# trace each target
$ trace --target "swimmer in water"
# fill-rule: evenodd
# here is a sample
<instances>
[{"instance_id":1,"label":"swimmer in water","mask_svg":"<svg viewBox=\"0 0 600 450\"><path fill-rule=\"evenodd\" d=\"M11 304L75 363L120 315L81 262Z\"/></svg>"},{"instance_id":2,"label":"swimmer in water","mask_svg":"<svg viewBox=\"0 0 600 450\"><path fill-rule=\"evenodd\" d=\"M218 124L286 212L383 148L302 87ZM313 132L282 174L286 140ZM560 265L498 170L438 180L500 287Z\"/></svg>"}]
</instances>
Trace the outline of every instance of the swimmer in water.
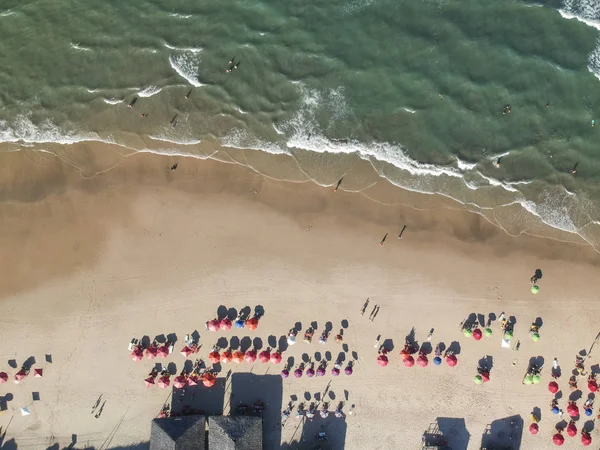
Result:
<instances>
[{"instance_id":1,"label":"swimmer in water","mask_svg":"<svg viewBox=\"0 0 600 450\"><path fill-rule=\"evenodd\" d=\"M230 61L229 59L229 65L232 65L235 59L235 55L233 58L232 57Z\"/></svg>"},{"instance_id":2,"label":"swimmer in water","mask_svg":"<svg viewBox=\"0 0 600 450\"><path fill-rule=\"evenodd\" d=\"M146 118L148 115L148 113L143 113L139 116L142 118Z\"/></svg>"},{"instance_id":3,"label":"swimmer in water","mask_svg":"<svg viewBox=\"0 0 600 450\"><path fill-rule=\"evenodd\" d=\"M190 89L188 93L185 95L185 99L189 99L189 98L191 94L193 89Z\"/></svg>"},{"instance_id":4,"label":"swimmer in water","mask_svg":"<svg viewBox=\"0 0 600 450\"><path fill-rule=\"evenodd\" d=\"M548 108L549 108L549 103L546 103L545 107Z\"/></svg>"},{"instance_id":5,"label":"swimmer in water","mask_svg":"<svg viewBox=\"0 0 600 450\"><path fill-rule=\"evenodd\" d=\"M137 101L139 99L136 97L134 97L130 103L128 105L129 108L132 108Z\"/></svg>"},{"instance_id":6,"label":"swimmer in water","mask_svg":"<svg viewBox=\"0 0 600 450\"><path fill-rule=\"evenodd\" d=\"M232 66L234 67L232 68L237 69L241 63L241 61L238 61L237 63Z\"/></svg>"},{"instance_id":7,"label":"swimmer in water","mask_svg":"<svg viewBox=\"0 0 600 450\"><path fill-rule=\"evenodd\" d=\"M171 125L174 129L176 126L177 113L170 122Z\"/></svg>"},{"instance_id":8,"label":"swimmer in water","mask_svg":"<svg viewBox=\"0 0 600 450\"><path fill-rule=\"evenodd\" d=\"M595 119L592 119L591 123L594 128L595 125Z\"/></svg>"},{"instance_id":9,"label":"swimmer in water","mask_svg":"<svg viewBox=\"0 0 600 450\"><path fill-rule=\"evenodd\" d=\"M495 165L498 169L500 166L500 164L502 157L499 157L495 163Z\"/></svg>"},{"instance_id":10,"label":"swimmer in water","mask_svg":"<svg viewBox=\"0 0 600 450\"><path fill-rule=\"evenodd\" d=\"M576 174L577 170L576 170L579 164L579 163L578 161L572 169L571 168L571 172L574 176Z\"/></svg>"}]
</instances>

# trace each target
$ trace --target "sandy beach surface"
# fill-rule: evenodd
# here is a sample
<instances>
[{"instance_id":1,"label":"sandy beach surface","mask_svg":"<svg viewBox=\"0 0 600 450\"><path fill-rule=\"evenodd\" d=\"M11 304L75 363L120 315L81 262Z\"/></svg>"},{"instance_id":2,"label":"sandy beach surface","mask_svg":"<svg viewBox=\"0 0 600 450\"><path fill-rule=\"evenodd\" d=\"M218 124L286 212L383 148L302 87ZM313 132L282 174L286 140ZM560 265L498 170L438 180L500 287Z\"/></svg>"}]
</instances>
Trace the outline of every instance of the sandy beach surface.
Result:
<instances>
[{"instance_id":1,"label":"sandy beach surface","mask_svg":"<svg viewBox=\"0 0 600 450\"><path fill-rule=\"evenodd\" d=\"M552 439L559 417L549 411L553 396L547 389L554 357L562 368L560 407L566 410L568 396L581 394L580 409L589 393L584 376L579 379L580 392L569 390L568 382L577 353L590 347L599 330L598 254L581 245L525 236L509 237L474 214L445 208L434 197L403 193L393 206L370 200L368 196L304 183L275 182L243 167L225 163L142 154L123 159L116 167L93 177L84 177L71 165L20 154L4 154L0 210L1 326L0 368L12 377L26 360L45 370L43 378L27 377L21 384L2 384L2 448L147 448L151 421L169 399L169 390L145 388L143 381L156 361L132 362L127 347L131 339L176 333L175 352L162 362L183 369L185 360L179 353L185 336L198 329L203 359L219 339L237 342L247 336L266 348L300 322L304 331L314 320L318 326L313 344L298 343L284 351L284 362L293 357L295 368L304 358L333 360L355 361L353 376L283 379L281 392L265 394L270 417L279 418L280 409L292 398L309 403L325 393L332 410L342 400L347 417L326 422L332 449L420 449L422 433L437 419L455 450L480 449L484 430L498 420L520 415L524 429L498 434L498 439L522 436L521 449L553 449ZM442 343L457 349L458 366L403 367L399 353L410 331L421 345L433 328L432 346ZM499 316L502 311L516 319L512 348L501 348L500 323L492 322L493 337L477 341L464 337L458 325L471 314ZM221 306L237 309L264 307L258 329L210 333L203 328ZM293 416L280 433L280 440L294 448L311 448L320 419L316 418L305 432ZM258 363L221 366L219 377L240 373L279 375L280 366ZM543 363L541 384L528 386L521 383L531 358ZM344 323L345 349L332 339L320 346L317 337L329 321L335 334ZM492 365L489 384L475 385L472 379L482 358ZM376 337L390 349L388 367L377 366ZM534 407L541 411L540 433L533 437L527 430ZM530 278L538 268L543 272L536 297L530 293ZM536 319L541 320L540 342L532 343L528 329ZM265 448L278 448L279 432L271 427ZM565 436L565 449L581 448L580 437ZM592 417L581 416L576 427L592 427L599 408ZM229 383L225 383L225 414L239 398L229 399ZM99 396L104 409L98 419L91 411ZM600 360L600 348L585 363L588 370ZM367 317L376 304L381 308L373 322ZM368 297L370 302L364 317L359 310ZM21 407L28 407L32 415L20 416ZM405 223L407 228L401 241L396 237ZM595 446L600 440L596 430L591 432ZM176 171L167 170L175 161L180 164ZM378 244L389 233L384 246Z\"/></svg>"}]
</instances>

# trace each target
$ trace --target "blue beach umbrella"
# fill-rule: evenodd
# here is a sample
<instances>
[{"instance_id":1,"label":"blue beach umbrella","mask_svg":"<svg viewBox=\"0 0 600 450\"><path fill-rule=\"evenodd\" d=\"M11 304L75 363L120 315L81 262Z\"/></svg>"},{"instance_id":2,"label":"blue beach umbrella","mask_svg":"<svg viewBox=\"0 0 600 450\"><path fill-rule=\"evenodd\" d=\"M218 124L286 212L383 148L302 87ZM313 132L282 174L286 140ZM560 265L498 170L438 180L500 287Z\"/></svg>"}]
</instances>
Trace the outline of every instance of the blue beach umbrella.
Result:
<instances>
[{"instance_id":1,"label":"blue beach umbrella","mask_svg":"<svg viewBox=\"0 0 600 450\"><path fill-rule=\"evenodd\" d=\"M236 319L235 326L237 328L244 328L245 324L245 321L240 319L238 319L237 321Z\"/></svg>"},{"instance_id":2,"label":"blue beach umbrella","mask_svg":"<svg viewBox=\"0 0 600 450\"><path fill-rule=\"evenodd\" d=\"M585 411L585 415L588 416L592 416L593 414L593 410L590 408L586 408Z\"/></svg>"},{"instance_id":3,"label":"blue beach umbrella","mask_svg":"<svg viewBox=\"0 0 600 450\"><path fill-rule=\"evenodd\" d=\"M554 406L551 410L553 414L558 415L559 413L559 408L555 406L555 408Z\"/></svg>"},{"instance_id":4,"label":"blue beach umbrella","mask_svg":"<svg viewBox=\"0 0 600 450\"><path fill-rule=\"evenodd\" d=\"M433 360L434 364L436 365L440 365L442 361L440 357L436 356Z\"/></svg>"}]
</instances>

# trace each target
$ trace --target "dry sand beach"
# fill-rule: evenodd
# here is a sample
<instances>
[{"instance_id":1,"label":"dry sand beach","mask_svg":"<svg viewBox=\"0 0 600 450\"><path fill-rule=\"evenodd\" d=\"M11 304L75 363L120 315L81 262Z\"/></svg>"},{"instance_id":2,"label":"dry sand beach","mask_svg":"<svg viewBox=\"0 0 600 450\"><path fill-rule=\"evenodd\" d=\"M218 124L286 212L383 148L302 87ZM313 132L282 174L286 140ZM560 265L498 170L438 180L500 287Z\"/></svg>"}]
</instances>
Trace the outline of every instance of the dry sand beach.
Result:
<instances>
[{"instance_id":1,"label":"dry sand beach","mask_svg":"<svg viewBox=\"0 0 600 450\"><path fill-rule=\"evenodd\" d=\"M354 193L340 189L337 193L309 182L278 182L240 165L146 154L100 161L90 149L87 162L102 170L80 171L77 164L38 153L4 153L1 161L0 247L2 332L0 343L0 369L14 376L11 359L19 365L33 356L45 377L0 385L5 409L0 417L3 448L111 448L120 447L147 448L151 422L168 399L168 390L145 388L143 381L155 362L133 362L126 347L132 338L176 333L175 352L164 361L182 370L185 360L179 353L185 335L198 329L203 359L219 338L260 338L265 348L272 337L278 340L299 321L305 330L313 320L319 324L313 344L298 343L283 352L298 364L306 353L313 361L317 352L356 361L353 376L284 379L280 394L266 399L276 418L291 396L312 401L329 386L331 409L347 396L344 412L355 411L330 427L330 444L337 449L419 449L423 432L439 417L454 450L479 449L485 428L496 420L519 415L524 422L521 449L553 449L552 436L559 417L550 413L551 395L547 389L554 357L562 367L560 406L565 410L570 393L568 381L576 353L589 348L599 330L598 254L583 245L527 236L510 237L473 213L447 208L443 199L375 186L368 192ZM416 340L422 344L433 327L432 345L459 343L458 366L403 367L399 352L413 327ZM464 337L458 324L471 314L503 313L516 318L513 343L520 340L520 350L502 348L498 321L491 324L494 335L478 342ZM212 333L203 328L221 306L238 309L260 305L266 310L256 331L240 330ZM280 366L258 363L222 366L220 378L229 371L279 375ZM336 332L346 319L345 351L331 339L321 346L316 339L328 321ZM521 382L532 357L543 357L542 383L528 387ZM472 383L479 361L488 355L493 363L490 382L480 386ZM377 366L374 342L378 335L392 349L387 368ZM300 439L303 427L292 417L281 431L282 444ZM540 433L534 437L528 433L529 417L534 407L541 409ZM529 279L537 268L543 270L539 295L531 295ZM528 327L541 317L541 342L531 342ZM566 437L565 449L581 448L579 437ZM104 406L99 418L90 412L100 395ZM584 377L580 377L581 406L589 394ZM595 350L585 368L600 363L600 350ZM599 413L596 406L593 417L583 417L576 423L579 430ZM375 321L367 319L373 305L381 306ZM312 442L291 443L291 448L312 448ZM364 317L359 311L367 297L371 300ZM20 407L30 407L30 416L20 416ZM591 432L594 448L600 440L596 430ZM405 223L407 228L401 241L395 238ZM176 171L167 170L174 162L180 163ZM279 448L269 438L266 448ZM377 245L387 232L385 246Z\"/></svg>"}]
</instances>

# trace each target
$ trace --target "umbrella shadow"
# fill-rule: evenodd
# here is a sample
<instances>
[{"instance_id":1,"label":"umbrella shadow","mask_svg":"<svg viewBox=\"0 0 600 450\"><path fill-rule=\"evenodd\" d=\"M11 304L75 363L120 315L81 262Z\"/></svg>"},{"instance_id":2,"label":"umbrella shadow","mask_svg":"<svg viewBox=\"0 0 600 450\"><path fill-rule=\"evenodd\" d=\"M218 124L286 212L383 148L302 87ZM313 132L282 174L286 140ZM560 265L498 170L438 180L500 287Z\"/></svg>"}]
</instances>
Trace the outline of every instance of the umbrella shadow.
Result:
<instances>
[{"instance_id":1,"label":"umbrella shadow","mask_svg":"<svg viewBox=\"0 0 600 450\"><path fill-rule=\"evenodd\" d=\"M175 363L171 362L170 362L167 367L167 371L172 375L178 374L177 373L177 367Z\"/></svg>"},{"instance_id":2,"label":"umbrella shadow","mask_svg":"<svg viewBox=\"0 0 600 450\"><path fill-rule=\"evenodd\" d=\"M261 338L257 337L253 339L253 345L256 350L261 350L263 347L263 342Z\"/></svg>"},{"instance_id":3,"label":"umbrella shadow","mask_svg":"<svg viewBox=\"0 0 600 450\"><path fill-rule=\"evenodd\" d=\"M352 351L351 356L352 354L352 358L355 360L358 360L359 359L358 354L356 351Z\"/></svg>"},{"instance_id":4,"label":"umbrella shadow","mask_svg":"<svg viewBox=\"0 0 600 450\"><path fill-rule=\"evenodd\" d=\"M149 347L151 342L150 337L146 335L144 335L141 339L141 343L143 348L145 349Z\"/></svg>"},{"instance_id":5,"label":"umbrella shadow","mask_svg":"<svg viewBox=\"0 0 600 450\"><path fill-rule=\"evenodd\" d=\"M555 426L556 431L562 432L566 427L567 427L568 423L567 421L563 419L564 420L559 421Z\"/></svg>"},{"instance_id":6,"label":"umbrella shadow","mask_svg":"<svg viewBox=\"0 0 600 450\"><path fill-rule=\"evenodd\" d=\"M193 362L189 359L184 362L183 371L184 369L187 373L191 373L193 369Z\"/></svg>"},{"instance_id":7,"label":"umbrella shadow","mask_svg":"<svg viewBox=\"0 0 600 450\"><path fill-rule=\"evenodd\" d=\"M322 360L322 356L320 352L316 352L314 356L315 361L320 362Z\"/></svg>"},{"instance_id":8,"label":"umbrella shadow","mask_svg":"<svg viewBox=\"0 0 600 450\"><path fill-rule=\"evenodd\" d=\"M262 318L264 316L265 312L265 310L263 306L261 305L257 305L254 310L254 316L258 319Z\"/></svg>"},{"instance_id":9,"label":"umbrella shadow","mask_svg":"<svg viewBox=\"0 0 600 450\"><path fill-rule=\"evenodd\" d=\"M533 323L533 325L537 327L539 330L543 325L543 321L541 317L537 317Z\"/></svg>"},{"instance_id":10,"label":"umbrella shadow","mask_svg":"<svg viewBox=\"0 0 600 450\"><path fill-rule=\"evenodd\" d=\"M325 354L325 360L327 361L331 361L332 359L332 355L330 351L326 351Z\"/></svg>"},{"instance_id":11,"label":"umbrella shadow","mask_svg":"<svg viewBox=\"0 0 600 450\"><path fill-rule=\"evenodd\" d=\"M318 392L313 395L313 396L316 401L319 402L321 401L321 394L322 393Z\"/></svg>"},{"instance_id":12,"label":"umbrella shadow","mask_svg":"<svg viewBox=\"0 0 600 450\"><path fill-rule=\"evenodd\" d=\"M227 338L223 337L220 337L217 341L216 346L223 349L229 347Z\"/></svg>"},{"instance_id":13,"label":"umbrella shadow","mask_svg":"<svg viewBox=\"0 0 600 450\"><path fill-rule=\"evenodd\" d=\"M332 331L333 327L332 322L328 321L327 323L326 321L325 327L325 331L330 332Z\"/></svg>"},{"instance_id":14,"label":"umbrella shadow","mask_svg":"<svg viewBox=\"0 0 600 450\"><path fill-rule=\"evenodd\" d=\"M311 321L311 328L316 331L318 328L318 323L317 321L313 321L312 323Z\"/></svg>"},{"instance_id":15,"label":"umbrella shadow","mask_svg":"<svg viewBox=\"0 0 600 450\"><path fill-rule=\"evenodd\" d=\"M312 397L311 393L309 391L305 391L304 394L304 398L306 401L310 401Z\"/></svg>"},{"instance_id":16,"label":"umbrella shadow","mask_svg":"<svg viewBox=\"0 0 600 450\"><path fill-rule=\"evenodd\" d=\"M300 332L302 329L302 323L300 322L296 322L294 328L297 332Z\"/></svg>"},{"instance_id":17,"label":"umbrella shadow","mask_svg":"<svg viewBox=\"0 0 600 450\"><path fill-rule=\"evenodd\" d=\"M252 341L250 337L246 336L240 340L240 345L239 347L242 352L246 352L247 351L251 348L252 344Z\"/></svg>"},{"instance_id":18,"label":"umbrella shadow","mask_svg":"<svg viewBox=\"0 0 600 450\"><path fill-rule=\"evenodd\" d=\"M349 323L347 319L343 319L341 322L341 325L343 329L347 329L349 325Z\"/></svg>"},{"instance_id":19,"label":"umbrella shadow","mask_svg":"<svg viewBox=\"0 0 600 450\"><path fill-rule=\"evenodd\" d=\"M515 328L513 327L517 324L517 320L515 316L510 316L508 319L508 323L510 327L511 330Z\"/></svg>"},{"instance_id":20,"label":"umbrella shadow","mask_svg":"<svg viewBox=\"0 0 600 450\"><path fill-rule=\"evenodd\" d=\"M12 359L8 361L8 364L11 368L16 369L18 366L17 361L14 359Z\"/></svg>"},{"instance_id":21,"label":"umbrella shadow","mask_svg":"<svg viewBox=\"0 0 600 450\"><path fill-rule=\"evenodd\" d=\"M407 335L406 334L405 341L406 343L412 346L416 344L415 337L415 328L413 327Z\"/></svg>"},{"instance_id":22,"label":"umbrella shadow","mask_svg":"<svg viewBox=\"0 0 600 450\"><path fill-rule=\"evenodd\" d=\"M585 422L582 428L582 430L588 433L590 433L594 430L595 426L595 420L589 420Z\"/></svg>"},{"instance_id":23,"label":"umbrella shadow","mask_svg":"<svg viewBox=\"0 0 600 450\"><path fill-rule=\"evenodd\" d=\"M29 371L31 368L36 362L36 360L34 356L31 356L25 360L22 366L24 370Z\"/></svg>"},{"instance_id":24,"label":"umbrella shadow","mask_svg":"<svg viewBox=\"0 0 600 450\"><path fill-rule=\"evenodd\" d=\"M226 317L233 321L237 319L238 314L236 309L234 308L230 308L227 310Z\"/></svg>"},{"instance_id":25,"label":"umbrella shadow","mask_svg":"<svg viewBox=\"0 0 600 450\"><path fill-rule=\"evenodd\" d=\"M307 353L303 353L302 356L302 361L306 363L310 362L311 359Z\"/></svg>"},{"instance_id":26,"label":"umbrella shadow","mask_svg":"<svg viewBox=\"0 0 600 450\"><path fill-rule=\"evenodd\" d=\"M277 344L278 351L281 353L286 351L287 350L289 345L288 346L287 337L285 336L280 336L280 337Z\"/></svg>"},{"instance_id":27,"label":"umbrella shadow","mask_svg":"<svg viewBox=\"0 0 600 450\"><path fill-rule=\"evenodd\" d=\"M391 352L394 350L394 346L393 339L387 339L383 341L382 348L386 350L387 352Z\"/></svg>"},{"instance_id":28,"label":"umbrella shadow","mask_svg":"<svg viewBox=\"0 0 600 450\"><path fill-rule=\"evenodd\" d=\"M330 399L331 400L335 400L336 398L336 396L334 392L329 390L328 395Z\"/></svg>"},{"instance_id":29,"label":"umbrella shadow","mask_svg":"<svg viewBox=\"0 0 600 450\"><path fill-rule=\"evenodd\" d=\"M486 370L486 371L490 372L493 366L493 357L489 355L486 355L486 356L480 359L478 363L481 368Z\"/></svg>"},{"instance_id":30,"label":"umbrella shadow","mask_svg":"<svg viewBox=\"0 0 600 450\"><path fill-rule=\"evenodd\" d=\"M155 336L154 341L160 344L163 344L167 342L167 339L165 335L164 334L160 334Z\"/></svg>"},{"instance_id":31,"label":"umbrella shadow","mask_svg":"<svg viewBox=\"0 0 600 450\"><path fill-rule=\"evenodd\" d=\"M542 420L542 413L540 408L538 407L534 407L532 410L532 414L540 421Z\"/></svg>"},{"instance_id":32,"label":"umbrella shadow","mask_svg":"<svg viewBox=\"0 0 600 450\"><path fill-rule=\"evenodd\" d=\"M230 338L229 343L229 347L233 350L237 350L240 346L240 341L239 337L235 336L234 336Z\"/></svg>"},{"instance_id":33,"label":"umbrella shadow","mask_svg":"<svg viewBox=\"0 0 600 450\"><path fill-rule=\"evenodd\" d=\"M599 364L595 364L595 365L590 366L590 371L592 375L596 375L600 373L600 366Z\"/></svg>"},{"instance_id":34,"label":"umbrella shadow","mask_svg":"<svg viewBox=\"0 0 600 450\"><path fill-rule=\"evenodd\" d=\"M349 350L349 349L348 345L344 343L343 345L342 343L342 349L344 352L348 352Z\"/></svg>"},{"instance_id":35,"label":"umbrella shadow","mask_svg":"<svg viewBox=\"0 0 600 450\"><path fill-rule=\"evenodd\" d=\"M222 372L222 367L221 363L216 363L214 364L213 365L213 369L212 367L211 372L219 373Z\"/></svg>"},{"instance_id":36,"label":"umbrella shadow","mask_svg":"<svg viewBox=\"0 0 600 450\"><path fill-rule=\"evenodd\" d=\"M276 348L277 346L277 337L273 335L269 335L267 339L268 346L272 348Z\"/></svg>"},{"instance_id":37,"label":"umbrella shadow","mask_svg":"<svg viewBox=\"0 0 600 450\"><path fill-rule=\"evenodd\" d=\"M562 399L563 395L563 393L560 389L554 396L555 399L558 400Z\"/></svg>"},{"instance_id":38,"label":"umbrella shadow","mask_svg":"<svg viewBox=\"0 0 600 450\"><path fill-rule=\"evenodd\" d=\"M154 365L154 367L153 371L158 372L156 373L161 373L163 371L163 367L162 363L158 362L157 361Z\"/></svg>"},{"instance_id":39,"label":"umbrella shadow","mask_svg":"<svg viewBox=\"0 0 600 450\"><path fill-rule=\"evenodd\" d=\"M539 269L536 269L534 273L534 277L538 279L538 280L542 279L543 275L542 270L538 268Z\"/></svg>"},{"instance_id":40,"label":"umbrella shadow","mask_svg":"<svg viewBox=\"0 0 600 450\"><path fill-rule=\"evenodd\" d=\"M344 362L346 359L346 354L344 352L340 352L338 355L337 359L336 361L340 363Z\"/></svg>"},{"instance_id":41,"label":"umbrella shadow","mask_svg":"<svg viewBox=\"0 0 600 450\"><path fill-rule=\"evenodd\" d=\"M533 356L535 357L531 357L529 361L529 366L530 368L535 366L536 367L541 370L544 364L545 360L542 356Z\"/></svg>"},{"instance_id":42,"label":"umbrella shadow","mask_svg":"<svg viewBox=\"0 0 600 450\"><path fill-rule=\"evenodd\" d=\"M242 320L247 320L250 316L251 312L251 308L249 306L245 306L239 311L239 315Z\"/></svg>"},{"instance_id":43,"label":"umbrella shadow","mask_svg":"<svg viewBox=\"0 0 600 450\"><path fill-rule=\"evenodd\" d=\"M222 305L220 305L217 310L217 316L218 320L221 320L227 317L228 309L226 306Z\"/></svg>"},{"instance_id":44,"label":"umbrella shadow","mask_svg":"<svg viewBox=\"0 0 600 450\"><path fill-rule=\"evenodd\" d=\"M477 314L477 321L480 327L485 327L486 323L484 314Z\"/></svg>"},{"instance_id":45,"label":"umbrella shadow","mask_svg":"<svg viewBox=\"0 0 600 450\"><path fill-rule=\"evenodd\" d=\"M459 355L461 351L461 347L459 342L455 341L454 341L450 343L447 349L447 352L450 352L455 355Z\"/></svg>"},{"instance_id":46,"label":"umbrella shadow","mask_svg":"<svg viewBox=\"0 0 600 450\"><path fill-rule=\"evenodd\" d=\"M571 392L569 396L569 401L576 401L582 398L583 392L579 389L576 390Z\"/></svg>"},{"instance_id":47,"label":"umbrella shadow","mask_svg":"<svg viewBox=\"0 0 600 450\"><path fill-rule=\"evenodd\" d=\"M167 341L172 344L175 344L178 340L177 334L175 333L169 333L167 336Z\"/></svg>"},{"instance_id":48,"label":"umbrella shadow","mask_svg":"<svg viewBox=\"0 0 600 450\"><path fill-rule=\"evenodd\" d=\"M421 346L420 351L421 352L425 355L432 353L433 350L432 347L431 343L427 341L428 342L424 342Z\"/></svg>"},{"instance_id":49,"label":"umbrella shadow","mask_svg":"<svg viewBox=\"0 0 600 450\"><path fill-rule=\"evenodd\" d=\"M294 366L295 362L295 358L293 356L289 356L291 357L288 357L287 362L286 364L288 368L290 368Z\"/></svg>"},{"instance_id":50,"label":"umbrella shadow","mask_svg":"<svg viewBox=\"0 0 600 450\"><path fill-rule=\"evenodd\" d=\"M191 334L191 338L194 342L198 342L200 339L200 332L199 334L198 330L194 330Z\"/></svg>"},{"instance_id":51,"label":"umbrella shadow","mask_svg":"<svg viewBox=\"0 0 600 450\"><path fill-rule=\"evenodd\" d=\"M440 352L442 353L446 350L446 346L443 342L439 342L437 346Z\"/></svg>"},{"instance_id":52,"label":"umbrella shadow","mask_svg":"<svg viewBox=\"0 0 600 450\"><path fill-rule=\"evenodd\" d=\"M496 314L494 313L489 313L488 316L488 320L486 324L487 327L491 326L491 323L495 321L497 318Z\"/></svg>"}]
</instances>

